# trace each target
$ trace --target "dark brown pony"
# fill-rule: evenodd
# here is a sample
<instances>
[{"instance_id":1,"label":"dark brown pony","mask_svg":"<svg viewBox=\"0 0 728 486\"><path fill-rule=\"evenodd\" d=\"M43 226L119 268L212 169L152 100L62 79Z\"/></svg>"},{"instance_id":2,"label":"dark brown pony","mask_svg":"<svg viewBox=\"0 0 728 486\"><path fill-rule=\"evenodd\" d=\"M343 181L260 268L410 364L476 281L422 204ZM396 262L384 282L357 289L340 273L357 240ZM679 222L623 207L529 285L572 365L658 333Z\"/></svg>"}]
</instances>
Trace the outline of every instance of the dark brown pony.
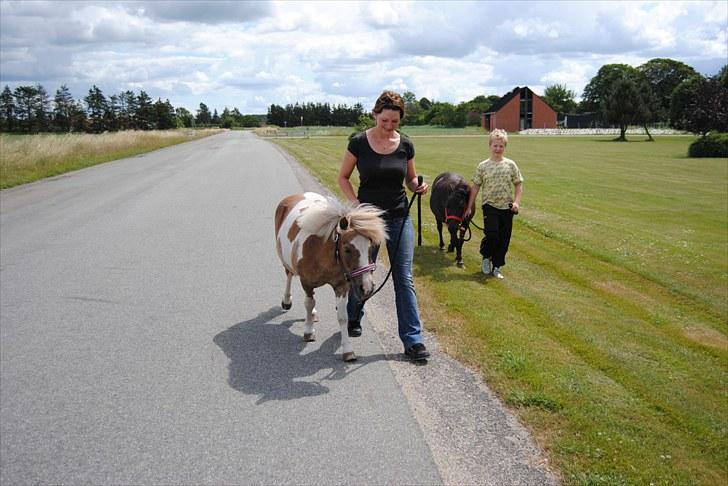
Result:
<instances>
[{"instance_id":1,"label":"dark brown pony","mask_svg":"<svg viewBox=\"0 0 728 486\"><path fill-rule=\"evenodd\" d=\"M357 359L347 333L347 302L349 290L353 289L361 299L368 297L375 289L373 274L375 266L372 256L374 247L383 244L386 239L386 227L381 217L382 211L374 206L364 204L357 207L345 206L336 199L309 192L286 197L278 205L275 215L276 249L288 277L281 305L286 310L291 308L291 283L293 276L298 276L306 296L304 303L307 313L304 332L304 341L315 341L314 322L318 321L313 290L328 283L334 290L336 298L337 316L341 331L342 355L345 362Z\"/></svg>"},{"instance_id":2,"label":"dark brown pony","mask_svg":"<svg viewBox=\"0 0 728 486\"><path fill-rule=\"evenodd\" d=\"M432 185L430 200L430 207L436 219L439 238L439 248L444 251L445 246L442 233L443 223L447 225L450 236L450 241L447 252L456 251L456 263L458 267L465 267L462 258L462 247L464 240L464 236L469 227L470 220L473 215L466 219L464 217L465 209L468 202L471 187L464 178L459 174L451 172L446 172L437 176Z\"/></svg>"}]
</instances>

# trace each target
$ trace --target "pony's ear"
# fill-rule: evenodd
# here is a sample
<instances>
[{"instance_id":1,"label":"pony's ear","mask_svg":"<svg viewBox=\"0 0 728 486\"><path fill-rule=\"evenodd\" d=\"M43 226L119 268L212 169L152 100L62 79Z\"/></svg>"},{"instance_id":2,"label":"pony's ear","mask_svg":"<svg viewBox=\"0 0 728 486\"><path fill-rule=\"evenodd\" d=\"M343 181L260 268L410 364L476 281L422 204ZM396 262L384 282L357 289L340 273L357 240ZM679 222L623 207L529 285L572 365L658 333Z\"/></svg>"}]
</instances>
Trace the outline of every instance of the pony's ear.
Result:
<instances>
[{"instance_id":1,"label":"pony's ear","mask_svg":"<svg viewBox=\"0 0 728 486\"><path fill-rule=\"evenodd\" d=\"M339 222L337 229L337 231L341 233L342 232L347 230L349 226L349 221L346 217L342 217Z\"/></svg>"}]
</instances>

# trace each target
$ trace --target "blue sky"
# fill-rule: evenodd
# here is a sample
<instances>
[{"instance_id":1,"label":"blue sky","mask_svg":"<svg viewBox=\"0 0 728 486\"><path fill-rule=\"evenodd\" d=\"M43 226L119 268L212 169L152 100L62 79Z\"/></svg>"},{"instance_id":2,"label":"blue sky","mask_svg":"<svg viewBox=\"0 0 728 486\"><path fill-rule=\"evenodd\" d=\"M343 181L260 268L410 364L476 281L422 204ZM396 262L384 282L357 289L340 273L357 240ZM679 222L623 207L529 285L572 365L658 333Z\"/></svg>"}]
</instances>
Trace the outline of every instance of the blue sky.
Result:
<instances>
[{"instance_id":1,"label":"blue sky","mask_svg":"<svg viewBox=\"0 0 728 486\"><path fill-rule=\"evenodd\" d=\"M124 90L145 91L153 98L169 99L175 107L185 107L194 112L202 101L212 109L237 108L244 113L265 113L269 105L299 102L362 103L367 110L383 89L414 92L416 96L458 104L479 95L503 95L514 87L527 85L540 94L547 85L565 84L578 95L603 64L623 63L637 66L652 58L665 57L681 61L710 76L728 62L728 1L610 2L460 2L456 1L370 2L336 1L326 2L162 1L0 1L0 85L42 84L52 97L59 85L66 84L76 99L82 98L95 83L107 96Z\"/></svg>"}]
</instances>

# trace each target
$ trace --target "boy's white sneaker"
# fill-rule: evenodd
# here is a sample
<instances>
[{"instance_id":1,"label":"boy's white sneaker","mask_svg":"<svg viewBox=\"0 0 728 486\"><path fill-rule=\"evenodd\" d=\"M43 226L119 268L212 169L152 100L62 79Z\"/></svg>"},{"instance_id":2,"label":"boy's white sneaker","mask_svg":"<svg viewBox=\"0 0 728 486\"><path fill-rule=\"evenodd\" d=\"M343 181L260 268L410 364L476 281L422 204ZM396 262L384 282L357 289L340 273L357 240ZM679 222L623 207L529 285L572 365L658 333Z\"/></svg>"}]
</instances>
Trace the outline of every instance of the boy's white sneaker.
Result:
<instances>
[{"instance_id":1,"label":"boy's white sneaker","mask_svg":"<svg viewBox=\"0 0 728 486\"><path fill-rule=\"evenodd\" d=\"M481 270L483 274L488 275L490 275L492 271L491 264L491 262L489 258L484 258L482 262Z\"/></svg>"},{"instance_id":2,"label":"boy's white sneaker","mask_svg":"<svg viewBox=\"0 0 728 486\"><path fill-rule=\"evenodd\" d=\"M497 278L500 279L504 279L504 276L500 271L499 267L494 267L492 271L492 275Z\"/></svg>"}]
</instances>

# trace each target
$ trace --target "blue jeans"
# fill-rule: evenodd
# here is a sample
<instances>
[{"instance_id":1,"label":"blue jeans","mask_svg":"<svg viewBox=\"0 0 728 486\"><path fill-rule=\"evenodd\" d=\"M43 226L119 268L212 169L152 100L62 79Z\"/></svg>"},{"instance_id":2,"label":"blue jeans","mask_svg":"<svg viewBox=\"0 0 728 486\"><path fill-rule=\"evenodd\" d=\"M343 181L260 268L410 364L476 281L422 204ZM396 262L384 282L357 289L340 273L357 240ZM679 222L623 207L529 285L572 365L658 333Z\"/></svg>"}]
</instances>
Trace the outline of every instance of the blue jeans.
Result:
<instances>
[{"instance_id":1,"label":"blue jeans","mask_svg":"<svg viewBox=\"0 0 728 486\"><path fill-rule=\"evenodd\" d=\"M422 341L422 327L418 311L417 299L413 282L412 271L412 264L414 253L414 227L408 215L402 218L395 218L387 222L387 229L389 237L386 244L389 256L395 293L395 300L398 323L399 336L406 349ZM357 297L350 290L347 304L348 320L353 321L360 321L364 314L363 306ZM394 248L404 220L404 224L398 248ZM374 253L374 260L376 261L378 249ZM357 307L359 311L357 316Z\"/></svg>"}]
</instances>

